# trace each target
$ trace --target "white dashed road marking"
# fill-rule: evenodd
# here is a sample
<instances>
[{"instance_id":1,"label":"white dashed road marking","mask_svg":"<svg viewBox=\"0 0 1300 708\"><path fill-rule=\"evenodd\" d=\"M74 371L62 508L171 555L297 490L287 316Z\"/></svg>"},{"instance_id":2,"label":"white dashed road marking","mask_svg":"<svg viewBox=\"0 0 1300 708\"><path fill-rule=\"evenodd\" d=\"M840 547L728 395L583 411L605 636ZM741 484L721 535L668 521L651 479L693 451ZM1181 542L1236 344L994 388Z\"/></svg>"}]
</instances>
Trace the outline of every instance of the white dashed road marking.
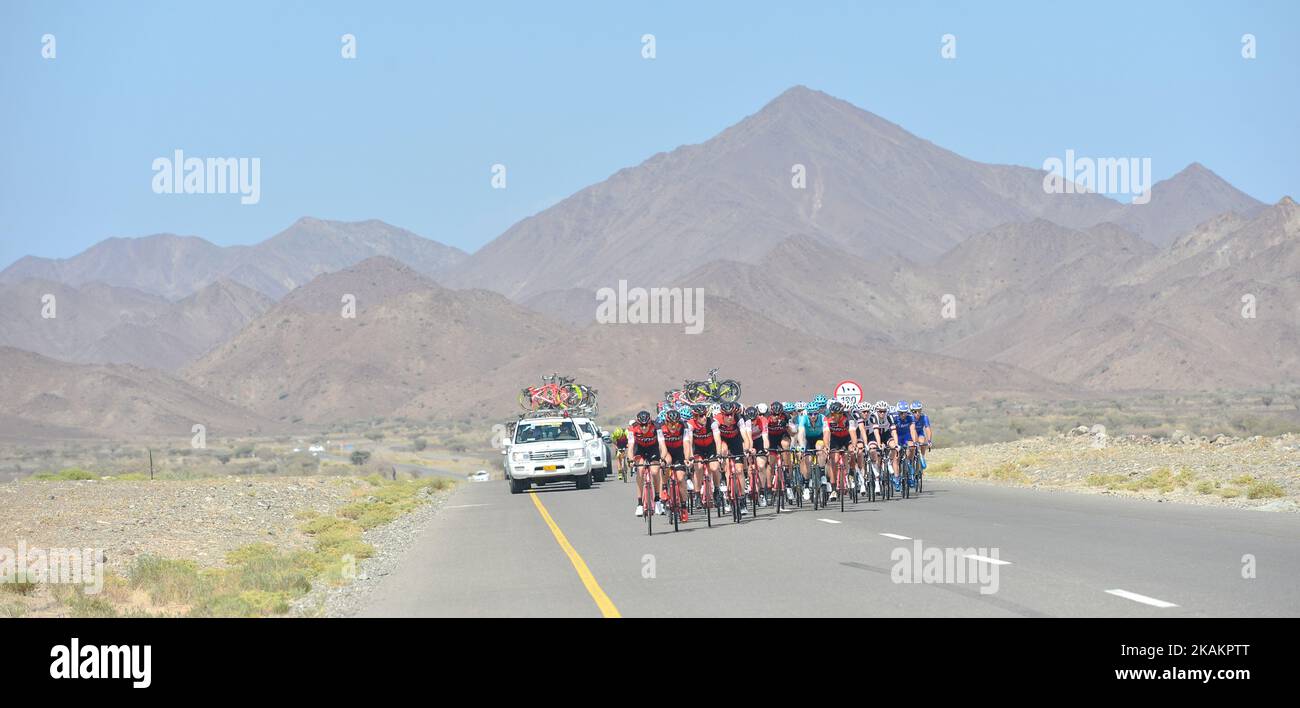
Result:
<instances>
[{"instance_id":1,"label":"white dashed road marking","mask_svg":"<svg viewBox=\"0 0 1300 708\"><path fill-rule=\"evenodd\" d=\"M879 535L897 540L912 540L911 538L906 536L890 533L880 533Z\"/></svg>"},{"instance_id":2,"label":"white dashed road marking","mask_svg":"<svg viewBox=\"0 0 1300 708\"><path fill-rule=\"evenodd\" d=\"M817 520L830 524L838 524L842 523L841 521L824 518L820 518Z\"/></svg>"},{"instance_id":3,"label":"white dashed road marking","mask_svg":"<svg viewBox=\"0 0 1300 708\"><path fill-rule=\"evenodd\" d=\"M968 554L963 557L995 565L1009 565L1011 562L976 554Z\"/></svg>"},{"instance_id":4,"label":"white dashed road marking","mask_svg":"<svg viewBox=\"0 0 1300 708\"><path fill-rule=\"evenodd\" d=\"M1160 608L1164 608L1179 607L1176 604L1121 589L1111 589L1105 591L1106 593L1141 603Z\"/></svg>"}]
</instances>

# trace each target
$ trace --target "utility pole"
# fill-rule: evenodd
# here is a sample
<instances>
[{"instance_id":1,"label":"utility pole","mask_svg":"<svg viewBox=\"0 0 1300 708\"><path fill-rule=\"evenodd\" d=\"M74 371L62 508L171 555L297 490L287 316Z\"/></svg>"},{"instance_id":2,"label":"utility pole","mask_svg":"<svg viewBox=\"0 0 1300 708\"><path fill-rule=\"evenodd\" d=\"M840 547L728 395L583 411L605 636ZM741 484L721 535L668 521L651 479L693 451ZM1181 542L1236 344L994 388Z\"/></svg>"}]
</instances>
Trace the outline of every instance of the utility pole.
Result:
<instances>
[{"instance_id":1,"label":"utility pole","mask_svg":"<svg viewBox=\"0 0 1300 708\"><path fill-rule=\"evenodd\" d=\"M149 457L150 473L150 480L152 481L154 478L154 466L153 462L152 451L150 447L148 450Z\"/></svg>"}]
</instances>

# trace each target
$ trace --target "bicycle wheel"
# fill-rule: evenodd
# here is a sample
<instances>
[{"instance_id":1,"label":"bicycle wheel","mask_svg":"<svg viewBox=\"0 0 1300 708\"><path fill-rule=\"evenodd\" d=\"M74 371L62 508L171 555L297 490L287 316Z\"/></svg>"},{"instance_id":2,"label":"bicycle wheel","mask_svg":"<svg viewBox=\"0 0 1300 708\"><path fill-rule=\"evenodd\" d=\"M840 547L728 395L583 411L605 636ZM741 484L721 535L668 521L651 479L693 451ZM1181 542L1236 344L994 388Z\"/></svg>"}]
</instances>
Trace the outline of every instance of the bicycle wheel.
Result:
<instances>
[{"instance_id":1,"label":"bicycle wheel","mask_svg":"<svg viewBox=\"0 0 1300 708\"><path fill-rule=\"evenodd\" d=\"M847 492L845 485L847 474L847 470L845 466L844 456L841 455L837 476L838 494L841 505L841 512L845 512L845 499Z\"/></svg>"},{"instance_id":2,"label":"bicycle wheel","mask_svg":"<svg viewBox=\"0 0 1300 708\"><path fill-rule=\"evenodd\" d=\"M654 504L656 497L653 492L648 471L645 473L646 479L642 489L642 495L647 534L652 536L652 521L654 513Z\"/></svg>"},{"instance_id":3,"label":"bicycle wheel","mask_svg":"<svg viewBox=\"0 0 1300 708\"><path fill-rule=\"evenodd\" d=\"M526 388L521 390L518 400L522 409L527 410L536 410L536 403L529 389Z\"/></svg>"},{"instance_id":4,"label":"bicycle wheel","mask_svg":"<svg viewBox=\"0 0 1300 708\"><path fill-rule=\"evenodd\" d=\"M903 499L910 499L910 484L912 473L911 469L912 465L911 461L905 456L900 459L900 485Z\"/></svg>"},{"instance_id":5,"label":"bicycle wheel","mask_svg":"<svg viewBox=\"0 0 1300 708\"><path fill-rule=\"evenodd\" d=\"M669 511L672 516L674 532L679 531L679 524L681 507L680 500L679 485L674 472L670 470L671 477L670 482L671 495L670 502L671 506Z\"/></svg>"}]
</instances>

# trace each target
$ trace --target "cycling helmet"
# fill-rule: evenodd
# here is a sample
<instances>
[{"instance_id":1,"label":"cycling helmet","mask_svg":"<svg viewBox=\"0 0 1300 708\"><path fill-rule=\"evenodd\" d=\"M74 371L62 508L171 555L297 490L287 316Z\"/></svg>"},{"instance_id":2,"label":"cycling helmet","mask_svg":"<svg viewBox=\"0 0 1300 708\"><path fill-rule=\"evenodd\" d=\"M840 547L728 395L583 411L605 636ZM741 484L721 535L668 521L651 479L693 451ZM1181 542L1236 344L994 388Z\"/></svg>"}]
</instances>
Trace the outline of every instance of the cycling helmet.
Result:
<instances>
[{"instance_id":1,"label":"cycling helmet","mask_svg":"<svg viewBox=\"0 0 1300 708\"><path fill-rule=\"evenodd\" d=\"M822 394L817 394L813 399L811 405L817 408L823 408L827 406L828 400L826 396Z\"/></svg>"},{"instance_id":2,"label":"cycling helmet","mask_svg":"<svg viewBox=\"0 0 1300 708\"><path fill-rule=\"evenodd\" d=\"M897 408L893 405L889 405L887 409L887 413L890 415L895 415L897 412Z\"/></svg>"},{"instance_id":3,"label":"cycling helmet","mask_svg":"<svg viewBox=\"0 0 1300 708\"><path fill-rule=\"evenodd\" d=\"M808 405L805 401L799 401L795 403L796 410L800 411L804 411L807 409Z\"/></svg>"},{"instance_id":4,"label":"cycling helmet","mask_svg":"<svg viewBox=\"0 0 1300 708\"><path fill-rule=\"evenodd\" d=\"M829 412L837 414L843 412L844 406L841 401L837 400L829 403Z\"/></svg>"},{"instance_id":5,"label":"cycling helmet","mask_svg":"<svg viewBox=\"0 0 1300 708\"><path fill-rule=\"evenodd\" d=\"M909 410L909 403L906 401L899 401L896 407L899 412L905 412Z\"/></svg>"},{"instance_id":6,"label":"cycling helmet","mask_svg":"<svg viewBox=\"0 0 1300 708\"><path fill-rule=\"evenodd\" d=\"M744 410L744 417L747 419L752 420L758 417L759 413L757 408L754 406L750 406Z\"/></svg>"},{"instance_id":7,"label":"cycling helmet","mask_svg":"<svg viewBox=\"0 0 1300 708\"><path fill-rule=\"evenodd\" d=\"M670 409L665 413L665 417L667 421L675 423L679 423L681 420L681 415L679 411L675 409Z\"/></svg>"},{"instance_id":8,"label":"cycling helmet","mask_svg":"<svg viewBox=\"0 0 1300 708\"><path fill-rule=\"evenodd\" d=\"M709 409L712 414L716 414L722 411L723 406L717 403L713 403L709 405Z\"/></svg>"},{"instance_id":9,"label":"cycling helmet","mask_svg":"<svg viewBox=\"0 0 1300 708\"><path fill-rule=\"evenodd\" d=\"M920 411L923 409L921 401L917 400L912 402L910 407L912 411Z\"/></svg>"},{"instance_id":10,"label":"cycling helmet","mask_svg":"<svg viewBox=\"0 0 1300 708\"><path fill-rule=\"evenodd\" d=\"M887 411L888 407L888 403L883 400L878 400L875 404L875 409L878 411Z\"/></svg>"},{"instance_id":11,"label":"cycling helmet","mask_svg":"<svg viewBox=\"0 0 1300 708\"><path fill-rule=\"evenodd\" d=\"M763 415L768 413L769 407L767 403L759 403L756 408L758 414Z\"/></svg>"},{"instance_id":12,"label":"cycling helmet","mask_svg":"<svg viewBox=\"0 0 1300 708\"><path fill-rule=\"evenodd\" d=\"M788 413L792 413L796 411L796 404L793 402L785 402L782 406L784 412Z\"/></svg>"},{"instance_id":13,"label":"cycling helmet","mask_svg":"<svg viewBox=\"0 0 1300 708\"><path fill-rule=\"evenodd\" d=\"M643 410L637 413L636 419L636 423L643 425L648 424L651 420L651 415L647 410Z\"/></svg>"},{"instance_id":14,"label":"cycling helmet","mask_svg":"<svg viewBox=\"0 0 1300 708\"><path fill-rule=\"evenodd\" d=\"M708 411L708 407L705 404L699 403L690 406L693 415L698 416L707 415Z\"/></svg>"},{"instance_id":15,"label":"cycling helmet","mask_svg":"<svg viewBox=\"0 0 1300 708\"><path fill-rule=\"evenodd\" d=\"M735 415L740 411L740 407L738 403L734 402L724 402L721 406L721 412L727 415Z\"/></svg>"}]
</instances>

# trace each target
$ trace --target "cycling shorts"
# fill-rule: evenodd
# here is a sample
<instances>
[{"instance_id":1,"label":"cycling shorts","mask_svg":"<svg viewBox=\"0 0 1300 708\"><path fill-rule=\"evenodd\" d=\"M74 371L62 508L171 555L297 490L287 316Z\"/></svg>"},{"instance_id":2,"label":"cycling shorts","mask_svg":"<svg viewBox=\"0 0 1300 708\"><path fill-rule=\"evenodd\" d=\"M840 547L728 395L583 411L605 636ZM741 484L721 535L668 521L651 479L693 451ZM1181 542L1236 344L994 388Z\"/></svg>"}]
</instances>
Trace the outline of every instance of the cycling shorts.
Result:
<instances>
[{"instance_id":1,"label":"cycling shorts","mask_svg":"<svg viewBox=\"0 0 1300 708\"><path fill-rule=\"evenodd\" d=\"M851 437L847 435L841 437L832 435L830 437L830 445L829 449L833 450L840 449L846 449L850 447Z\"/></svg>"},{"instance_id":2,"label":"cycling shorts","mask_svg":"<svg viewBox=\"0 0 1300 708\"><path fill-rule=\"evenodd\" d=\"M637 444L633 453L634 457L641 457L643 462L661 462L659 446L654 446L647 448Z\"/></svg>"}]
</instances>

